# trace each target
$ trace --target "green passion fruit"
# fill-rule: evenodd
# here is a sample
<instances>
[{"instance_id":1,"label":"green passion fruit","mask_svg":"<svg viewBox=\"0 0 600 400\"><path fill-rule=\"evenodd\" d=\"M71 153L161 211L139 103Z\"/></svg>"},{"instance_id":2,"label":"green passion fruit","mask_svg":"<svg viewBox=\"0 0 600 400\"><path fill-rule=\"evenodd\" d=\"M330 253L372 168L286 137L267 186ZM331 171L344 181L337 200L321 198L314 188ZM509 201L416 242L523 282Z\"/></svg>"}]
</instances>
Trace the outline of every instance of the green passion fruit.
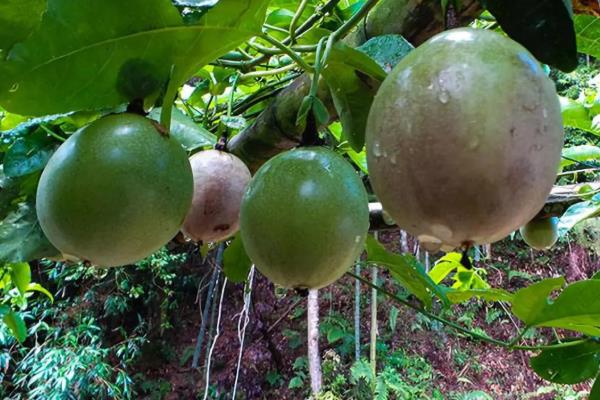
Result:
<instances>
[{"instance_id":1,"label":"green passion fruit","mask_svg":"<svg viewBox=\"0 0 600 400\"><path fill-rule=\"evenodd\" d=\"M541 250L546 250L551 248L558 240L558 228L559 218L555 217L549 218L541 218L532 220L522 227L520 229L520 233L526 243L534 249Z\"/></svg>"},{"instance_id":2,"label":"green passion fruit","mask_svg":"<svg viewBox=\"0 0 600 400\"><path fill-rule=\"evenodd\" d=\"M490 243L501 239L532 219L541 208L554 183L563 145L563 131L560 106L554 85L532 55L521 45L495 32L465 28L446 31L434 37L404 58L387 77L376 96L369 116L366 136L368 164L373 189L387 211L400 227L415 236L430 250L449 249L465 245Z\"/></svg>"},{"instance_id":3,"label":"green passion fruit","mask_svg":"<svg viewBox=\"0 0 600 400\"><path fill-rule=\"evenodd\" d=\"M115 266L133 263L153 253L176 235L191 204L193 189L192 173L186 153L177 141L161 132L157 124L141 116L132 114L116 114L101 118L76 133L63 143L50 160L42 174L37 192L37 214L42 229L52 244L68 257L76 257L101 266Z\"/></svg>"},{"instance_id":4,"label":"green passion fruit","mask_svg":"<svg viewBox=\"0 0 600 400\"><path fill-rule=\"evenodd\" d=\"M191 207L185 220L182 230L185 235L195 241L213 242L223 240L236 233L239 228L239 218L241 202L247 186L251 178L250 172L244 163L234 155L216 150L209 150L196 153L190 158L194 179L194 193Z\"/></svg>"},{"instance_id":5,"label":"green passion fruit","mask_svg":"<svg viewBox=\"0 0 600 400\"><path fill-rule=\"evenodd\" d=\"M368 199L364 186L354 170L343 158L332 151L322 148L302 148L283 153L273 158L263 165L252 180L243 199L241 209L241 235L247 253L261 273L277 284L285 287L301 289L312 289L327 286L341 277L361 252L369 227Z\"/></svg>"}]
</instances>

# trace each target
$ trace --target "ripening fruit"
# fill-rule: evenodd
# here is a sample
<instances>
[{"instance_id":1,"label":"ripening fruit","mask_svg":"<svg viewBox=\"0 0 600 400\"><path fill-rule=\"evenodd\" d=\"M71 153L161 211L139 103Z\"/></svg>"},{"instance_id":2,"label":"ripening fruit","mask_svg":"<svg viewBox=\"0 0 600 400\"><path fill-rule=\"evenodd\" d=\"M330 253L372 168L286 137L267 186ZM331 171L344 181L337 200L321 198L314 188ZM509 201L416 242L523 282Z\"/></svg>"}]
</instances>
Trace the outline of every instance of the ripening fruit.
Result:
<instances>
[{"instance_id":1,"label":"ripening fruit","mask_svg":"<svg viewBox=\"0 0 600 400\"><path fill-rule=\"evenodd\" d=\"M251 178L251 174L245 164L238 158L231 154L216 150L210 150L197 153L190 158L194 179L194 193L191 207L185 220L182 230L185 235L195 241L213 242L223 240L236 233L239 227L239 217L241 202L247 186Z\"/></svg>"},{"instance_id":2,"label":"ripening fruit","mask_svg":"<svg viewBox=\"0 0 600 400\"><path fill-rule=\"evenodd\" d=\"M368 164L373 189L385 208L401 228L419 238L422 244L430 250L455 248L462 245L490 243L501 239L533 218L542 207L556 177L563 141L563 132L560 107L554 85L531 54L523 46L491 30L455 29L437 35L405 57L384 82L375 99L368 119L367 136Z\"/></svg>"},{"instance_id":3,"label":"ripening fruit","mask_svg":"<svg viewBox=\"0 0 600 400\"><path fill-rule=\"evenodd\" d=\"M273 158L261 167L251 182L242 202L241 213L241 235L247 253L258 269L272 281L284 287L312 289L326 286L340 278L354 262L361 251L369 228L369 215L367 194L361 181L353 169L342 157L327 149L314 147L298 149L283 153Z\"/></svg>"},{"instance_id":4,"label":"ripening fruit","mask_svg":"<svg viewBox=\"0 0 600 400\"><path fill-rule=\"evenodd\" d=\"M129 114L116 114L99 119L71 136L54 154L42 174L37 193L37 212L40 225L51 243L67 256L74 256L101 266L115 266L133 263L153 253L175 236L182 223L191 203L193 187L192 173L186 153L175 139L163 134L156 123L139 115Z\"/></svg>"},{"instance_id":5,"label":"ripening fruit","mask_svg":"<svg viewBox=\"0 0 600 400\"><path fill-rule=\"evenodd\" d=\"M557 217L534 219L519 229L524 241L531 247L538 250L546 250L552 247L558 241L558 224L559 220Z\"/></svg>"}]
</instances>

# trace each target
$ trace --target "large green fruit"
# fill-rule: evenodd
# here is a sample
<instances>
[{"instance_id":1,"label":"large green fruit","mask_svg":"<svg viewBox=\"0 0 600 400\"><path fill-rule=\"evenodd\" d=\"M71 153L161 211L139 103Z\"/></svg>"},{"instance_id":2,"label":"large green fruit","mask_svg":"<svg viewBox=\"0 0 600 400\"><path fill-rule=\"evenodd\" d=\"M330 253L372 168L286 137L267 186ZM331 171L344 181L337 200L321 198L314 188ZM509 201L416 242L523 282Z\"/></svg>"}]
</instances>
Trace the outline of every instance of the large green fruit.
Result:
<instances>
[{"instance_id":1,"label":"large green fruit","mask_svg":"<svg viewBox=\"0 0 600 400\"><path fill-rule=\"evenodd\" d=\"M164 135L153 121L134 114L115 114L98 120L74 134L54 154L42 174L37 193L37 214L41 226L51 243L64 253L103 266L117 266L135 262L153 253L176 235L191 204L193 185L192 173L186 153L175 139Z\"/></svg>"},{"instance_id":2,"label":"large green fruit","mask_svg":"<svg viewBox=\"0 0 600 400\"><path fill-rule=\"evenodd\" d=\"M272 281L284 287L297 288L319 288L328 285L341 277L361 252L369 227L368 199L364 186L353 169L342 157L331 151L323 148L306 148L293 150L276 156L261 167L251 182L242 202L241 213L241 232L246 251L258 269Z\"/></svg>"},{"instance_id":3,"label":"large green fruit","mask_svg":"<svg viewBox=\"0 0 600 400\"><path fill-rule=\"evenodd\" d=\"M432 250L441 248L448 249L462 245L490 243L501 239L533 218L542 207L554 183L563 145L563 132L560 108L554 85L534 58L525 48L510 39L492 31L468 29L455 29L437 35L404 58L383 83L375 99L368 119L367 138L368 164L373 188L383 205L400 227L419 238L424 246Z\"/></svg>"},{"instance_id":4,"label":"large green fruit","mask_svg":"<svg viewBox=\"0 0 600 400\"><path fill-rule=\"evenodd\" d=\"M195 241L213 242L223 240L236 233L239 228L239 216L242 199L251 177L250 171L240 159L231 154L216 150L207 150L195 154L190 158L194 179L194 193L192 205L184 222L182 230L185 235Z\"/></svg>"},{"instance_id":5,"label":"large green fruit","mask_svg":"<svg viewBox=\"0 0 600 400\"><path fill-rule=\"evenodd\" d=\"M521 235L526 243L531 247L538 250L546 250L552 247L558 241L558 225L559 219L556 217L535 219L520 228Z\"/></svg>"}]
</instances>

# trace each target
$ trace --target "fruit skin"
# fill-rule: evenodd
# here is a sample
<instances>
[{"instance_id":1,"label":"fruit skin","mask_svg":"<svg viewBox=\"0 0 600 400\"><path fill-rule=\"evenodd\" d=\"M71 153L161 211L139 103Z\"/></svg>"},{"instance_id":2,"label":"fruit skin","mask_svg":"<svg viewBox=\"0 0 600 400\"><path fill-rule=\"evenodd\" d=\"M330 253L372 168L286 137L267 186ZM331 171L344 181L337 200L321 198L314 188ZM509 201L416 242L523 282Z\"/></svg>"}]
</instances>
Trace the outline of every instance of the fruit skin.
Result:
<instances>
[{"instance_id":1,"label":"fruit skin","mask_svg":"<svg viewBox=\"0 0 600 400\"><path fill-rule=\"evenodd\" d=\"M239 218L241 202L247 186L251 178L250 172L244 163L237 157L228 153L216 150L209 150L194 154L190 159L194 180L194 193L191 207L185 220L182 230L185 235L195 241L213 242L223 240L236 233L239 228Z\"/></svg>"},{"instance_id":2,"label":"fruit skin","mask_svg":"<svg viewBox=\"0 0 600 400\"><path fill-rule=\"evenodd\" d=\"M353 169L342 157L327 149L314 147L293 150L274 157L261 167L251 182L242 202L241 213L241 235L247 253L258 269L272 281L284 287L313 289L326 286L340 278L355 261L362 250L369 226L368 198L362 182Z\"/></svg>"},{"instance_id":3,"label":"fruit skin","mask_svg":"<svg viewBox=\"0 0 600 400\"><path fill-rule=\"evenodd\" d=\"M74 256L101 266L115 266L133 263L153 253L175 236L191 204L193 185L191 168L186 153L176 140L159 132L157 124L141 116L133 114L115 114L99 119L76 133L63 143L50 160L42 174L37 192L37 214L41 226L51 243L66 255Z\"/></svg>"},{"instance_id":4,"label":"fruit skin","mask_svg":"<svg viewBox=\"0 0 600 400\"><path fill-rule=\"evenodd\" d=\"M452 248L467 244L484 244L500 240L533 218L542 207L555 180L563 143L563 132L559 101L553 84L530 53L519 44L494 32L464 28L447 31L436 36L406 56L384 81L375 99L369 116L366 136L369 172L373 188L383 205L400 227L418 238L430 249Z\"/></svg>"},{"instance_id":5,"label":"fruit skin","mask_svg":"<svg viewBox=\"0 0 600 400\"><path fill-rule=\"evenodd\" d=\"M546 250L552 247L558 241L558 228L559 218L555 217L549 218L535 219L527 223L527 224L520 228L520 233L526 243L534 249L541 250Z\"/></svg>"}]
</instances>

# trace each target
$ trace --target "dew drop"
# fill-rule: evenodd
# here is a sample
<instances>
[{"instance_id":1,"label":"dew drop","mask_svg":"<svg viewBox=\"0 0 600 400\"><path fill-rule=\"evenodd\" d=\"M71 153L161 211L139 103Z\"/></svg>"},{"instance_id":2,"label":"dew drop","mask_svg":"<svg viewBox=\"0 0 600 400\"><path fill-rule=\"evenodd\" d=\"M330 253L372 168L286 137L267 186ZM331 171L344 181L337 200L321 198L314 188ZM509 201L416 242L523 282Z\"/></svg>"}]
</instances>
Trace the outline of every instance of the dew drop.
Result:
<instances>
[{"instance_id":1,"label":"dew drop","mask_svg":"<svg viewBox=\"0 0 600 400\"><path fill-rule=\"evenodd\" d=\"M373 146L373 153L375 156L376 157L380 157L381 155L381 146L379 142L375 142Z\"/></svg>"},{"instance_id":2,"label":"dew drop","mask_svg":"<svg viewBox=\"0 0 600 400\"><path fill-rule=\"evenodd\" d=\"M355 238L355 241L357 244L361 242L362 237L359 235L358 234Z\"/></svg>"},{"instance_id":3,"label":"dew drop","mask_svg":"<svg viewBox=\"0 0 600 400\"><path fill-rule=\"evenodd\" d=\"M446 90L442 90L444 91L441 91L438 97L439 101L444 104L448 103L449 99L449 95L447 91Z\"/></svg>"},{"instance_id":4,"label":"dew drop","mask_svg":"<svg viewBox=\"0 0 600 400\"><path fill-rule=\"evenodd\" d=\"M19 88L19 83L14 83L9 90L9 92L13 93L17 91Z\"/></svg>"}]
</instances>

